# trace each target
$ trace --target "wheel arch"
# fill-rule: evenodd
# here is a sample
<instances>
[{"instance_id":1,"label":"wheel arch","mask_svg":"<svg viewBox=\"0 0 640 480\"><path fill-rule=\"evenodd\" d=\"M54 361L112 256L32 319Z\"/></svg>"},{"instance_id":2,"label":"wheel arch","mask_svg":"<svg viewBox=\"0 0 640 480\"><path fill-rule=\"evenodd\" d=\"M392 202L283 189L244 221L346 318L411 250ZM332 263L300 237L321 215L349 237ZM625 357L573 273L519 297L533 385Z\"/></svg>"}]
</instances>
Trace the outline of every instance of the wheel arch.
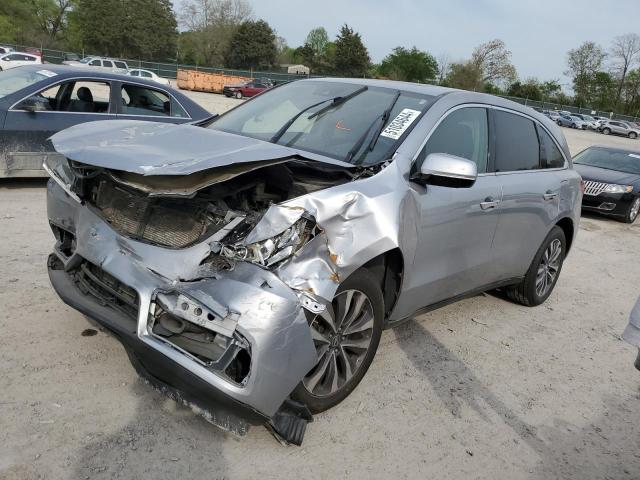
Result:
<instances>
[{"instance_id":1,"label":"wheel arch","mask_svg":"<svg viewBox=\"0 0 640 480\"><path fill-rule=\"evenodd\" d=\"M379 283L383 294L385 315L385 320L387 319L395 306L400 293L404 275L404 258L399 248L394 248L375 257L366 262L361 268L366 268L376 279Z\"/></svg>"},{"instance_id":2,"label":"wheel arch","mask_svg":"<svg viewBox=\"0 0 640 480\"><path fill-rule=\"evenodd\" d=\"M564 217L555 224L560 227L563 231L565 236L566 244L566 254L570 251L573 241L574 236L575 228L573 220L569 217Z\"/></svg>"}]
</instances>

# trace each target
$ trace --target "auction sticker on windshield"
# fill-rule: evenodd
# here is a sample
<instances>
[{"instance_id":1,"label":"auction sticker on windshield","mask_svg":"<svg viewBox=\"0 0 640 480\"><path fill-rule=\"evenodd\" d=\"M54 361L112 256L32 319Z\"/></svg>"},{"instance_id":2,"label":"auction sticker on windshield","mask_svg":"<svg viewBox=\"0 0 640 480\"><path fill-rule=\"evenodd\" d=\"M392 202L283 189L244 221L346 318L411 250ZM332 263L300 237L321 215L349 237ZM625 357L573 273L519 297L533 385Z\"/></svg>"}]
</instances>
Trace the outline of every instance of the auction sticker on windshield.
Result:
<instances>
[{"instance_id":1,"label":"auction sticker on windshield","mask_svg":"<svg viewBox=\"0 0 640 480\"><path fill-rule=\"evenodd\" d=\"M40 70L36 72L47 77L53 77L57 75L56 73L49 70Z\"/></svg>"},{"instance_id":2,"label":"auction sticker on windshield","mask_svg":"<svg viewBox=\"0 0 640 480\"><path fill-rule=\"evenodd\" d=\"M405 108L393 119L381 133L380 135L386 137L396 140L398 140L402 135L417 118L421 113L420 111L407 108Z\"/></svg>"}]
</instances>

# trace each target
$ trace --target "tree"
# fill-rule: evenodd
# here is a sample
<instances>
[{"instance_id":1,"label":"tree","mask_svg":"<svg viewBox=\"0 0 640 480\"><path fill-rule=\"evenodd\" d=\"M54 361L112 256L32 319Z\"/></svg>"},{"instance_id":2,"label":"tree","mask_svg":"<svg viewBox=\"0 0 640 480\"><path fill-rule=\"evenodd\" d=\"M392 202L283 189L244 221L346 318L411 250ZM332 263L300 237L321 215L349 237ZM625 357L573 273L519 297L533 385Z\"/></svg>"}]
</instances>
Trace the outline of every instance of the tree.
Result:
<instances>
[{"instance_id":1,"label":"tree","mask_svg":"<svg viewBox=\"0 0 640 480\"><path fill-rule=\"evenodd\" d=\"M336 74L353 77L360 77L365 76L368 70L370 62L370 58L367 50L362 41L360 34L356 32L346 24L342 26L335 42L335 62L334 66Z\"/></svg>"},{"instance_id":2,"label":"tree","mask_svg":"<svg viewBox=\"0 0 640 480\"><path fill-rule=\"evenodd\" d=\"M574 91L577 97L581 98L588 102L592 96L594 76L596 72L600 71L606 55L602 48L593 42L584 42L582 45L575 49L570 50L567 55L567 61L568 69L565 73L572 78Z\"/></svg>"},{"instance_id":3,"label":"tree","mask_svg":"<svg viewBox=\"0 0 640 480\"><path fill-rule=\"evenodd\" d=\"M540 84L537 79L531 78L523 82L517 81L511 84L507 91L507 95L538 101L543 100L543 93Z\"/></svg>"},{"instance_id":4,"label":"tree","mask_svg":"<svg viewBox=\"0 0 640 480\"><path fill-rule=\"evenodd\" d=\"M616 91L616 82L609 72L599 71L593 74L589 101L590 106L598 110L609 111L613 110ZM578 104L583 103L580 98L576 98Z\"/></svg>"},{"instance_id":5,"label":"tree","mask_svg":"<svg viewBox=\"0 0 640 480\"><path fill-rule=\"evenodd\" d=\"M310 31L306 38L305 45L309 46L315 57L320 58L324 56L326 47L329 42L329 38L326 30L322 27L317 27Z\"/></svg>"},{"instance_id":6,"label":"tree","mask_svg":"<svg viewBox=\"0 0 640 480\"><path fill-rule=\"evenodd\" d=\"M555 80L550 80L543 82L540 86L541 91L543 96L543 100L548 101L552 97L556 95L562 91L561 85L560 85L559 81L554 79Z\"/></svg>"},{"instance_id":7,"label":"tree","mask_svg":"<svg viewBox=\"0 0 640 480\"><path fill-rule=\"evenodd\" d=\"M633 67L637 62L640 56L640 36L636 34L631 33L615 37L610 52L610 56L613 62L614 70L617 74L618 78L618 85L614 105L614 109L618 105L629 69Z\"/></svg>"},{"instance_id":8,"label":"tree","mask_svg":"<svg viewBox=\"0 0 640 480\"><path fill-rule=\"evenodd\" d=\"M392 79L415 82L435 81L438 70L438 65L435 59L427 52L421 51L414 47L409 50L402 47L395 47L392 52L384 58L378 69L379 74Z\"/></svg>"},{"instance_id":9,"label":"tree","mask_svg":"<svg viewBox=\"0 0 640 480\"><path fill-rule=\"evenodd\" d=\"M454 88L476 91L482 91L484 85L482 72L471 60L466 62L456 63L451 64L449 71L444 81L444 85Z\"/></svg>"},{"instance_id":10,"label":"tree","mask_svg":"<svg viewBox=\"0 0 640 480\"><path fill-rule=\"evenodd\" d=\"M449 72L451 62L448 53L442 53L437 57L438 71L437 82L441 85L443 84Z\"/></svg>"},{"instance_id":11,"label":"tree","mask_svg":"<svg viewBox=\"0 0 640 480\"><path fill-rule=\"evenodd\" d=\"M177 24L172 8L171 0L131 0L124 2L117 0L78 0L78 20L80 25L83 45L86 49L96 53L125 58L142 58L156 60L174 59L176 54Z\"/></svg>"},{"instance_id":12,"label":"tree","mask_svg":"<svg viewBox=\"0 0 640 480\"><path fill-rule=\"evenodd\" d=\"M221 65L224 61L224 55L227 50L232 36L240 24L252 18L252 10L247 0L185 0L179 14L180 23L184 31L180 36L179 48L180 54L180 61L208 65Z\"/></svg>"},{"instance_id":13,"label":"tree","mask_svg":"<svg viewBox=\"0 0 640 480\"><path fill-rule=\"evenodd\" d=\"M511 53L506 47L505 43L501 40L495 39L480 45L473 50L471 62L477 70L481 72L482 78L481 80L483 84L488 82L494 84L502 82L510 83L516 80L517 76L516 70L511 61Z\"/></svg>"},{"instance_id":14,"label":"tree","mask_svg":"<svg viewBox=\"0 0 640 480\"><path fill-rule=\"evenodd\" d=\"M225 64L231 68L246 68L257 69L272 66L275 62L277 53L275 44L276 36L274 31L265 20L259 20L257 21L245 21L237 28L230 41L228 49L225 55Z\"/></svg>"}]
</instances>

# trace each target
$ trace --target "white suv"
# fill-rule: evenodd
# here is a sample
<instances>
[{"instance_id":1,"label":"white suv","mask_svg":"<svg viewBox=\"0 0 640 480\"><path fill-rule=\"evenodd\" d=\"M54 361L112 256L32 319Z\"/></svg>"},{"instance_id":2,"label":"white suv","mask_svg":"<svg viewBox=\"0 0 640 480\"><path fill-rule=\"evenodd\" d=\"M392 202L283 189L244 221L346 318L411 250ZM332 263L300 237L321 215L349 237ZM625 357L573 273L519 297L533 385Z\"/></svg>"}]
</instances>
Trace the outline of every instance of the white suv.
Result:
<instances>
[{"instance_id":1,"label":"white suv","mask_svg":"<svg viewBox=\"0 0 640 480\"><path fill-rule=\"evenodd\" d=\"M119 73L126 74L129 69L127 63L123 61L110 58L96 57L86 57L79 61L65 61L62 63L71 66L86 67L99 68L99 69L113 73Z\"/></svg>"}]
</instances>

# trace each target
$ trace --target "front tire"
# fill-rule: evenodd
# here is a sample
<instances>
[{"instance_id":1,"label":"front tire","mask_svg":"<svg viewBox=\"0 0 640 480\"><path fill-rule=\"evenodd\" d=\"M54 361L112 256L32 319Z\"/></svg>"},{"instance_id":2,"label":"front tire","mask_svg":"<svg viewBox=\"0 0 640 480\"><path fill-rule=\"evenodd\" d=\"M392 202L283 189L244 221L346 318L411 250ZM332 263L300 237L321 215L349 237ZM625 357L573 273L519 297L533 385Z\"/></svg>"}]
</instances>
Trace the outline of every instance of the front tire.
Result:
<instances>
[{"instance_id":1,"label":"front tire","mask_svg":"<svg viewBox=\"0 0 640 480\"><path fill-rule=\"evenodd\" d=\"M555 225L543 242L536 254L524 278L521 283L507 288L506 293L511 300L526 306L536 306L542 304L549 296L553 290L560 274L566 252L566 239L563 230Z\"/></svg>"},{"instance_id":2,"label":"front tire","mask_svg":"<svg viewBox=\"0 0 640 480\"><path fill-rule=\"evenodd\" d=\"M624 218L624 222L630 224L634 222L638 216L640 212L640 196L636 197L630 205L628 210Z\"/></svg>"},{"instance_id":3,"label":"front tire","mask_svg":"<svg viewBox=\"0 0 640 480\"><path fill-rule=\"evenodd\" d=\"M374 358L383 328L384 312L384 302L380 285L367 269L360 269L353 273L339 286L332 303L323 313L316 315L307 314L312 335L318 356L318 362L304 378L292 393L291 397L305 404L313 414L322 412L338 404L353 391L364 376Z\"/></svg>"},{"instance_id":4,"label":"front tire","mask_svg":"<svg viewBox=\"0 0 640 480\"><path fill-rule=\"evenodd\" d=\"M243 97L243 96L242 92L239 91L235 93L235 98L238 99L242 99Z\"/></svg>"},{"instance_id":5,"label":"front tire","mask_svg":"<svg viewBox=\"0 0 640 480\"><path fill-rule=\"evenodd\" d=\"M610 135L611 131L609 128L604 128L602 131L603 134L606 135Z\"/></svg>"},{"instance_id":6,"label":"front tire","mask_svg":"<svg viewBox=\"0 0 640 480\"><path fill-rule=\"evenodd\" d=\"M637 134L634 132L630 132L628 136L631 139L635 139L637 138Z\"/></svg>"}]
</instances>

